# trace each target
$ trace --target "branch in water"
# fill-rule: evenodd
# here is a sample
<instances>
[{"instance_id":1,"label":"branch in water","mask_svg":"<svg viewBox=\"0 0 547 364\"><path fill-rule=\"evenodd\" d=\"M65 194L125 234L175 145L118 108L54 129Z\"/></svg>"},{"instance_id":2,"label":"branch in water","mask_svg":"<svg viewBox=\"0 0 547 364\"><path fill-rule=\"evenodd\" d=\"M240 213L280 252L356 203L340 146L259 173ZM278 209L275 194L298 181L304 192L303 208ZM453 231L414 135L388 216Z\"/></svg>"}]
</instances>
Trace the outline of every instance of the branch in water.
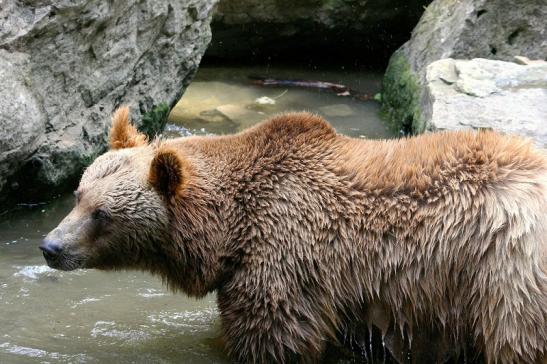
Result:
<instances>
[{"instance_id":1,"label":"branch in water","mask_svg":"<svg viewBox=\"0 0 547 364\"><path fill-rule=\"evenodd\" d=\"M346 86L345 85L328 82L307 80L285 79L266 78L250 76L251 81L254 85L269 87L289 87L308 88L324 90L335 92L339 96L349 96L357 100L366 101L374 98L370 95L361 93Z\"/></svg>"}]
</instances>

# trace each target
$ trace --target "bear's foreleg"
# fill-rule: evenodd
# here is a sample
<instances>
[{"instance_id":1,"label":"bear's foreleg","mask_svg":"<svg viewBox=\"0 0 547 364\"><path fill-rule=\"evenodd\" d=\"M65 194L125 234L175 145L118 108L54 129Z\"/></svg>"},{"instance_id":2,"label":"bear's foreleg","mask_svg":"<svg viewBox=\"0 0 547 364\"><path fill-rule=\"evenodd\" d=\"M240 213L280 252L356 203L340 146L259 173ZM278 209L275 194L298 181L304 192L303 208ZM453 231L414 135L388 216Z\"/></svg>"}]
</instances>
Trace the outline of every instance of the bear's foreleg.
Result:
<instances>
[{"instance_id":1,"label":"bear's foreleg","mask_svg":"<svg viewBox=\"0 0 547 364\"><path fill-rule=\"evenodd\" d=\"M321 297L316 295L274 271L264 274L264 267L255 269L247 269L234 275L233 279L218 292L218 302L220 310L225 344L229 355L241 363L319 363L326 344L326 335L333 331L325 323L325 309L321 309Z\"/></svg>"},{"instance_id":2,"label":"bear's foreleg","mask_svg":"<svg viewBox=\"0 0 547 364\"><path fill-rule=\"evenodd\" d=\"M479 277L483 281L477 285L474 295L478 309L475 313L475 335L481 339L486 358L488 363L528 363L532 364L546 363L547 359L547 276L535 264L530 264L530 260L516 254L497 254L496 258L499 269L483 269ZM492 263L489 267L497 267Z\"/></svg>"}]
</instances>

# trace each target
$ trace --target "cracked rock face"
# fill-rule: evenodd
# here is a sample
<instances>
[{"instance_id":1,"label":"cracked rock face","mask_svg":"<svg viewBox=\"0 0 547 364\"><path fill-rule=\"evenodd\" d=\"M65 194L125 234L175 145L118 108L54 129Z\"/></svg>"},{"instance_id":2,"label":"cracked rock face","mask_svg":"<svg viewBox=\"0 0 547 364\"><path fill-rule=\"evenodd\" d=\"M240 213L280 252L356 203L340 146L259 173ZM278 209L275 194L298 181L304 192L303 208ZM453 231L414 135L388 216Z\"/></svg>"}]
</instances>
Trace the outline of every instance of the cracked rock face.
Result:
<instances>
[{"instance_id":1,"label":"cracked rock face","mask_svg":"<svg viewBox=\"0 0 547 364\"><path fill-rule=\"evenodd\" d=\"M533 138L539 147L547 147L547 61L526 65L519 65L514 63L484 59L462 60L444 59L432 63L427 67L425 96L422 101L423 116L433 128L442 130L477 129L486 128Z\"/></svg>"},{"instance_id":2,"label":"cracked rock face","mask_svg":"<svg viewBox=\"0 0 547 364\"><path fill-rule=\"evenodd\" d=\"M11 195L29 196L66 187L79 178L80 171L106 148L106 139L112 111L121 104L130 105L135 121L161 103L173 106L180 97L193 76L210 40L210 24L212 9L217 0L188 0L184 1L152 0L138 2L113 2L102 0L63 0L25 1L3 0L0 12L0 126L0 201Z\"/></svg>"}]
</instances>

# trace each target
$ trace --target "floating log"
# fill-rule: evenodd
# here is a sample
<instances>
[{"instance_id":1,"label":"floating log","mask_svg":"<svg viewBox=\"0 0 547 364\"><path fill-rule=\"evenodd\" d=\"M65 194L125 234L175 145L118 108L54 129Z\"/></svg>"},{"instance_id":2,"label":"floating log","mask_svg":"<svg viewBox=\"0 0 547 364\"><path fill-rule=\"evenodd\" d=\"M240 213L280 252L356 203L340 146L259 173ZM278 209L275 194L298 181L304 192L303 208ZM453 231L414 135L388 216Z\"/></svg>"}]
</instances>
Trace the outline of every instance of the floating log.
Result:
<instances>
[{"instance_id":1,"label":"floating log","mask_svg":"<svg viewBox=\"0 0 547 364\"><path fill-rule=\"evenodd\" d=\"M286 79L266 78L254 76L250 76L249 78L254 85L269 87L280 87L303 88L307 88L316 89L334 92L339 96L346 96L363 101L367 101L373 99L373 96L369 94L365 94L352 89L345 85L322 81L291 79Z\"/></svg>"}]
</instances>

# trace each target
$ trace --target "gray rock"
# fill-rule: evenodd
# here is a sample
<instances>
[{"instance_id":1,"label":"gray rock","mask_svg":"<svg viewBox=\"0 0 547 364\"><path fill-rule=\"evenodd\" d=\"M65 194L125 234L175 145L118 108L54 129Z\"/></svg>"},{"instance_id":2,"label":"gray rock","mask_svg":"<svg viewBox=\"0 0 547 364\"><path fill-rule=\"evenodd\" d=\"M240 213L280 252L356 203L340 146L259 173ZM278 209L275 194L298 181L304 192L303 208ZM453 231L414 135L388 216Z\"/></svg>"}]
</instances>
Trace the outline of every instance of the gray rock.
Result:
<instances>
[{"instance_id":1,"label":"gray rock","mask_svg":"<svg viewBox=\"0 0 547 364\"><path fill-rule=\"evenodd\" d=\"M210 40L210 24L212 8L216 0L149 0L138 2L114 2L103 0L46 0L37 2L4 0L0 9L0 79L2 83L0 103L0 196L5 197L12 193L27 195L33 190L40 194L69 184L76 179L84 166L105 150L111 112L120 105L125 104L131 107L133 119L137 121L160 105L165 104L170 108L176 103L193 76Z\"/></svg>"},{"instance_id":2,"label":"gray rock","mask_svg":"<svg viewBox=\"0 0 547 364\"><path fill-rule=\"evenodd\" d=\"M6 179L12 171L20 168L22 163L35 149L37 140L45 130L45 116L40 108L40 104L36 97L27 86L27 81L23 76L24 72L20 73L17 71L28 69L28 56L22 53L8 53L0 49L0 152L0 188L7 183ZM1 101L10 99L9 103Z\"/></svg>"},{"instance_id":3,"label":"gray rock","mask_svg":"<svg viewBox=\"0 0 547 364\"><path fill-rule=\"evenodd\" d=\"M521 56L533 59L544 59L547 54L547 8L544 0L517 0L509 2L504 0L435 0L428 7L412 33L411 39L392 55L385 75L382 94L383 110L391 124L396 128L403 129L408 132L418 133L428 129L427 120L421 118L420 103L424 96L426 79L426 67L434 61L447 58L463 59L484 58L509 61L513 61L515 56Z\"/></svg>"},{"instance_id":4,"label":"gray rock","mask_svg":"<svg viewBox=\"0 0 547 364\"><path fill-rule=\"evenodd\" d=\"M523 65L500 61L482 59L464 60L442 59L427 66L425 95L421 105L423 119L434 129L446 129L450 130L486 128L533 138L540 147L547 147L547 62ZM447 83L446 78L454 81Z\"/></svg>"}]
</instances>

